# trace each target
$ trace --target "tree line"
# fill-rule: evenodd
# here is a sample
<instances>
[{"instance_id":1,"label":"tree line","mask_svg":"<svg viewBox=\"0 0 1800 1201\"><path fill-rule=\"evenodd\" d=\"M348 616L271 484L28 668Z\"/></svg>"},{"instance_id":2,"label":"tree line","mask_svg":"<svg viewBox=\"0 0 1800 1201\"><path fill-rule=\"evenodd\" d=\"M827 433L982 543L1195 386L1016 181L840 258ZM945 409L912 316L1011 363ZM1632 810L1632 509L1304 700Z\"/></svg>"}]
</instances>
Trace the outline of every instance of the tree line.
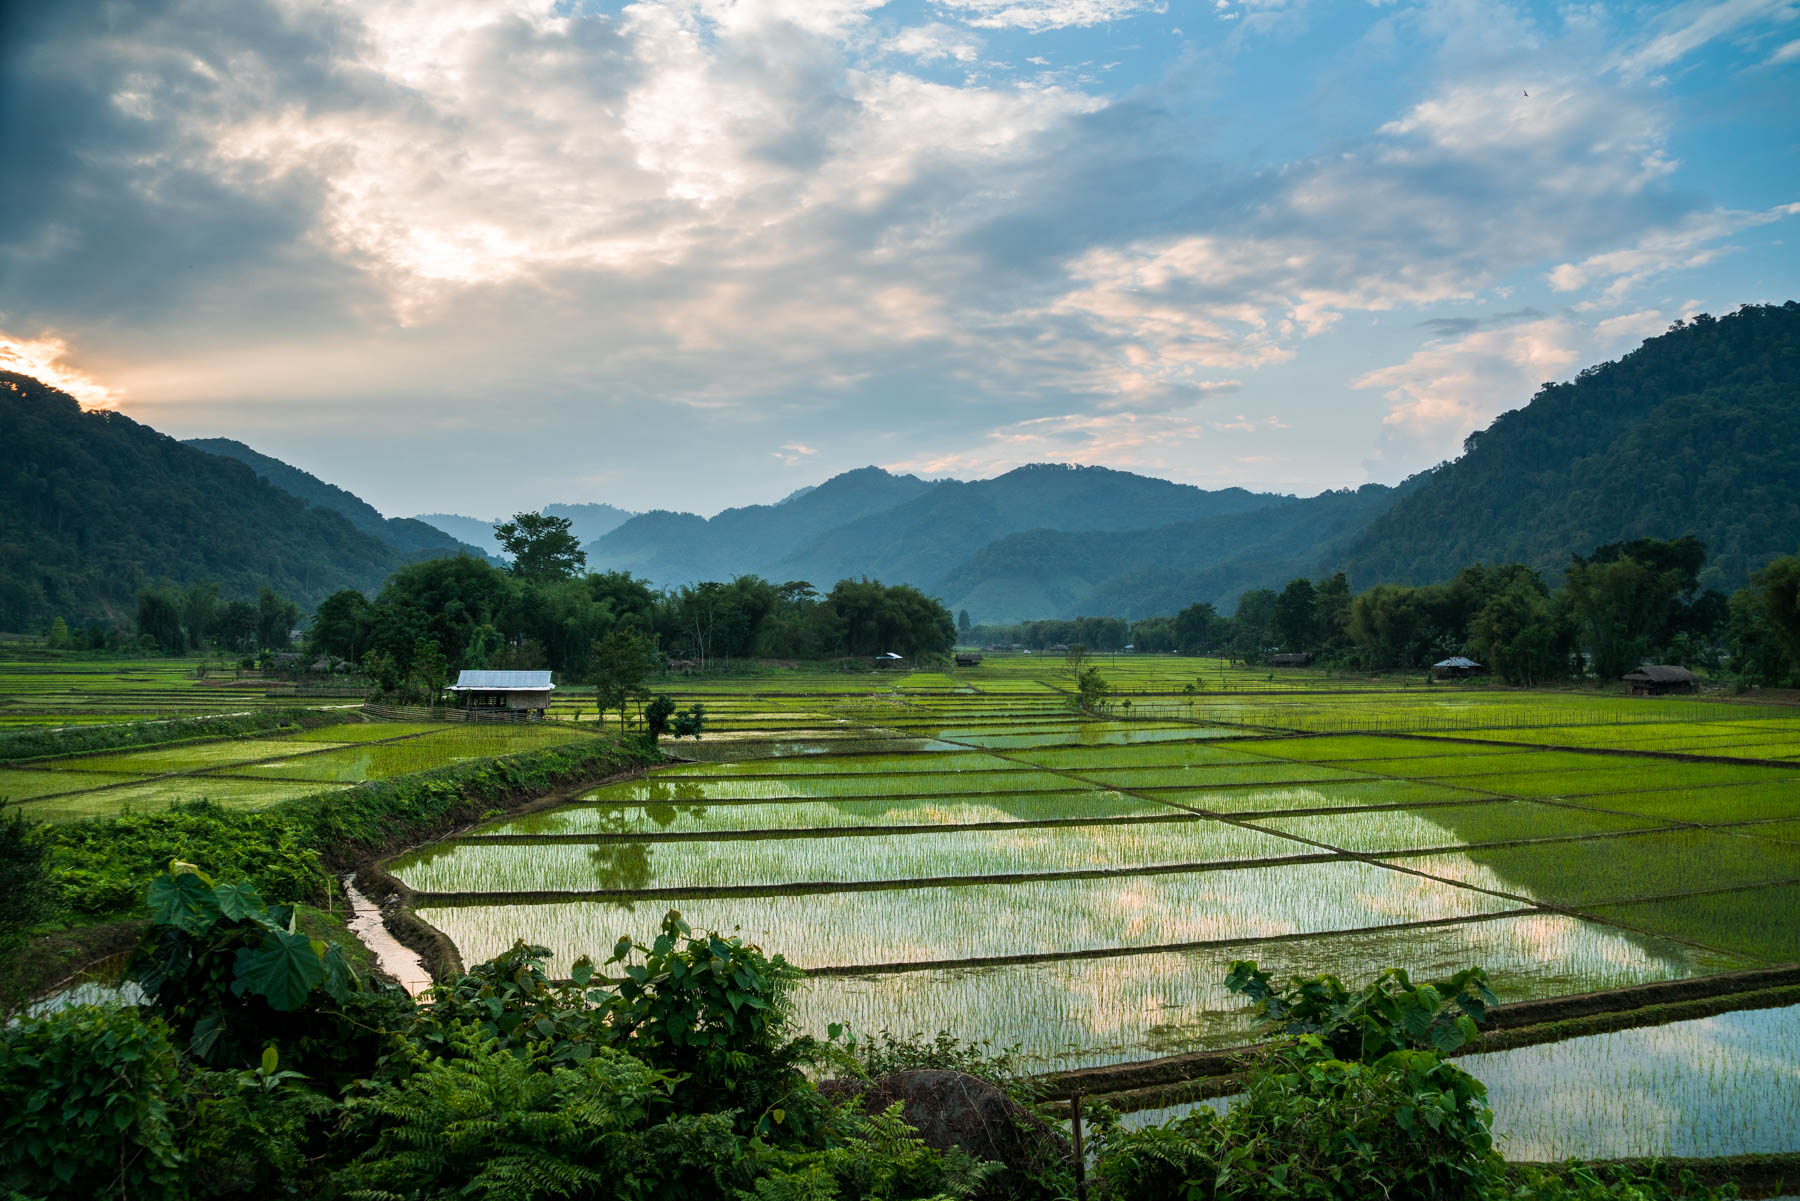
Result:
<instances>
[{"instance_id":1,"label":"tree line","mask_svg":"<svg viewBox=\"0 0 1800 1201\"><path fill-rule=\"evenodd\" d=\"M954 618L942 604L909 586L845 579L823 594L807 581L777 583L749 575L658 591L626 572L589 573L567 518L526 513L499 527L497 535L514 559L508 569L468 556L428 560L403 567L371 598L356 590L337 591L319 605L308 633L308 650L362 664L385 693L430 693L458 669L550 669L569 681L606 682L660 657L700 671L738 658L823 659L895 652L908 658L950 650L955 638Z\"/></svg>"},{"instance_id":2,"label":"tree line","mask_svg":"<svg viewBox=\"0 0 1800 1201\"><path fill-rule=\"evenodd\" d=\"M1451 656L1471 657L1509 683L1526 685L1587 676L1610 681L1649 661L1707 669L1755 686L1800 683L1800 554L1775 559L1753 575L1750 585L1730 595L1700 586L1708 554L1705 544L1692 536L1611 543L1571 559L1560 586L1552 589L1538 570L1521 563L1467 566L1447 583L1427 585L1381 584L1353 594L1344 572L1323 579L1295 578L1282 588L1245 591L1230 617L1201 601L1173 615L1131 622L1108 618L1028 622L1013 626L969 626L963 641L1020 645L1037 651L1061 643L1108 651L1130 645L1137 651L1219 655L1262 664L1278 653L1305 653L1324 663L1364 670L1422 669Z\"/></svg>"}]
</instances>

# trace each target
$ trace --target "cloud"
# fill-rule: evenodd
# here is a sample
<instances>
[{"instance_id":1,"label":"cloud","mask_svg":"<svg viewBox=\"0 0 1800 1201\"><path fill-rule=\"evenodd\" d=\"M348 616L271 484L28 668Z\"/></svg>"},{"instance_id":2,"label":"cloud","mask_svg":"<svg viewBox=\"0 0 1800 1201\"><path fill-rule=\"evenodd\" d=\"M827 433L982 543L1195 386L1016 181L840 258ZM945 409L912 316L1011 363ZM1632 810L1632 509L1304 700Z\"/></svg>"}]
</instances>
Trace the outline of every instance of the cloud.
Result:
<instances>
[{"instance_id":1,"label":"cloud","mask_svg":"<svg viewBox=\"0 0 1800 1201\"><path fill-rule=\"evenodd\" d=\"M69 349L61 338L51 335L27 338L0 331L0 370L27 375L70 394L86 409L114 409L122 397L122 390L108 386L90 377L67 361Z\"/></svg>"},{"instance_id":2,"label":"cloud","mask_svg":"<svg viewBox=\"0 0 1800 1201\"><path fill-rule=\"evenodd\" d=\"M1078 28L1120 21L1142 14L1166 12L1166 4L1153 0L937 0L939 8L959 15L975 27L1001 29L1011 28L1035 32L1058 29Z\"/></svg>"},{"instance_id":3,"label":"cloud","mask_svg":"<svg viewBox=\"0 0 1800 1201\"><path fill-rule=\"evenodd\" d=\"M1652 30L1646 39L1619 57L1615 68L1629 79L1671 66L1709 43L1735 33L1759 22L1790 21L1794 15L1791 0L1688 0L1651 22Z\"/></svg>"},{"instance_id":4,"label":"cloud","mask_svg":"<svg viewBox=\"0 0 1800 1201\"><path fill-rule=\"evenodd\" d=\"M1546 276L1551 287L1558 292L1580 291L1605 281L1601 301L1617 300L1651 278L1673 271L1703 267L1736 248L1713 244L1749 228L1770 224L1800 213L1800 201L1757 211L1718 210L1695 214L1675 227L1649 231L1634 246L1593 255L1577 263L1562 263Z\"/></svg>"},{"instance_id":5,"label":"cloud","mask_svg":"<svg viewBox=\"0 0 1800 1201\"><path fill-rule=\"evenodd\" d=\"M943 61L952 61L962 64L971 64L978 60L982 47L981 40L965 31L936 21L925 25L907 28L887 40L883 47L890 53L906 56L927 64Z\"/></svg>"},{"instance_id":6,"label":"cloud","mask_svg":"<svg viewBox=\"0 0 1800 1201\"><path fill-rule=\"evenodd\" d=\"M816 457L820 453L816 448L800 443L784 443L778 450L771 452L771 456L777 459L786 467L792 467L800 464L810 458Z\"/></svg>"},{"instance_id":7,"label":"cloud","mask_svg":"<svg viewBox=\"0 0 1800 1201\"><path fill-rule=\"evenodd\" d=\"M1547 315L1536 308L1527 307L1523 309L1480 317L1431 318L1418 322L1418 327L1427 330L1431 337L1439 339L1460 337L1482 329L1493 328L1543 318Z\"/></svg>"}]
</instances>

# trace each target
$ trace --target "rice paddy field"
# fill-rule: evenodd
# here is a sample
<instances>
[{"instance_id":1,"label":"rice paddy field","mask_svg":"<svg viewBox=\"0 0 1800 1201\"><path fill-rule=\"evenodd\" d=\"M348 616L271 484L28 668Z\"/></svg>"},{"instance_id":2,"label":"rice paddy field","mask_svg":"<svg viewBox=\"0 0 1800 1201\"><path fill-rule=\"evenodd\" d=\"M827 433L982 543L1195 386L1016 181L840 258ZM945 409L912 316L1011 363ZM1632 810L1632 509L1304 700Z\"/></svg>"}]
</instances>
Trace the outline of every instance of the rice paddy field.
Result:
<instances>
[{"instance_id":1,"label":"rice paddy field","mask_svg":"<svg viewBox=\"0 0 1800 1201\"><path fill-rule=\"evenodd\" d=\"M1231 960L1360 981L1393 964L1430 975L1482 964L1504 1000L1541 999L1800 962L1800 710L1723 701L1422 685L1252 671L1174 657L1096 659L1114 689L1109 715L1077 716L1060 661L1007 655L966 670L886 676L796 675L682 686L679 703L706 705L710 733L685 762L532 816L493 823L389 865L419 896L419 911L475 961L525 938L551 947L560 969L628 933L645 937L672 907L697 927L738 932L804 969L794 1002L799 1021L1011 1045L1043 1070L1065 1070L1240 1045L1255 1032L1220 982ZM1519 1158L1792 1150L1800 1047L1783 1019L1760 1010L1483 1056L1509 1152ZM1781 1081L1787 1101L1738 1121ZM1622 1137L1619 1117L1640 1107L1651 1116Z\"/></svg>"},{"instance_id":2,"label":"rice paddy field","mask_svg":"<svg viewBox=\"0 0 1800 1201\"><path fill-rule=\"evenodd\" d=\"M455 762L523 751L587 736L584 732L557 725L457 725L366 721L348 713L345 722L277 736L177 743L169 746L47 758L0 766L0 799L11 801L26 817L53 822L164 808L175 802L205 798L232 807L255 809L294 797L330 791L365 781L450 765Z\"/></svg>"},{"instance_id":3,"label":"rice paddy field","mask_svg":"<svg viewBox=\"0 0 1800 1201\"><path fill-rule=\"evenodd\" d=\"M1723 700L1523 691L1238 668L1188 657L1095 657L1114 690L1106 715L1077 715L1060 659L996 655L976 669L867 674L796 670L742 678L667 681L678 704L706 707L707 737L668 748L684 760L546 812L497 820L387 864L417 894L417 910L475 963L523 938L551 948L558 971L628 934L646 938L672 907L698 928L740 933L803 969L792 1003L800 1024L991 1042L1050 1072L1240 1045L1255 1033L1220 981L1233 960L1360 981L1393 964L1427 976L1482 964L1504 1001L1531 1000L1800 963L1800 709ZM1800 1052L1791 1010L1756 1010L1497 1053L1468 1061L1493 1089L1496 1124L1515 1158L1793 1151ZM568 725L448 728L349 722L296 735L105 753L0 768L0 793L55 821L198 794L245 806L572 735ZM551 715L593 726L594 709L571 688ZM92 714L69 700L68 718L105 720L127 700L96 702ZM48 712L57 689L0 699Z\"/></svg>"}]
</instances>

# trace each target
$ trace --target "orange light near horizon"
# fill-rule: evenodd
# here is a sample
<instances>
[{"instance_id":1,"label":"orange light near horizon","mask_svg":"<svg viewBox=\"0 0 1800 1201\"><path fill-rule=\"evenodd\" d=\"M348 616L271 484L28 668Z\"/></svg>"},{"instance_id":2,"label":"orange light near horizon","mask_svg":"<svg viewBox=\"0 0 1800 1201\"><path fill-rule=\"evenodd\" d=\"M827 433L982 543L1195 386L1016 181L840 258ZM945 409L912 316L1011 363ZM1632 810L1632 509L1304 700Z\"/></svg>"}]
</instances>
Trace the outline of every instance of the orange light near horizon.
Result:
<instances>
[{"instance_id":1,"label":"orange light near horizon","mask_svg":"<svg viewBox=\"0 0 1800 1201\"><path fill-rule=\"evenodd\" d=\"M30 376L45 384L59 389L74 397L85 409L113 409L123 392L102 384L72 367L59 365L68 353L67 344L60 338L48 335L35 339L22 338L0 330L0 369Z\"/></svg>"}]
</instances>

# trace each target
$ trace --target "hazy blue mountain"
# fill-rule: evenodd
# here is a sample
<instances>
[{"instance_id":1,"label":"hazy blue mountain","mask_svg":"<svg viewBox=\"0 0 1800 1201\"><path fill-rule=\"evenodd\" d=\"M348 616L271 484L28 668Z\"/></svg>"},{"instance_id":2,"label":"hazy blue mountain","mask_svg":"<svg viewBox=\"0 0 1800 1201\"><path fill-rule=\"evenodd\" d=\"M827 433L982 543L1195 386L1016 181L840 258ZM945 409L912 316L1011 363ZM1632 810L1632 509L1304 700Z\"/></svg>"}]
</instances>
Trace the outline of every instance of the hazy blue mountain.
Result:
<instances>
[{"instance_id":1,"label":"hazy blue mountain","mask_svg":"<svg viewBox=\"0 0 1800 1201\"><path fill-rule=\"evenodd\" d=\"M463 542L480 547L494 555L500 554L492 532L498 522L454 514L433 513L416 515L413 519L431 526Z\"/></svg>"},{"instance_id":2,"label":"hazy blue mountain","mask_svg":"<svg viewBox=\"0 0 1800 1201\"><path fill-rule=\"evenodd\" d=\"M773 576L781 559L833 529L869 514L884 513L937 486L912 476L891 474L873 466L839 474L805 493L791 495L780 503L728 509L708 520L692 514L660 510L635 517L585 547L590 570L628 570L659 585L668 586L751 573ZM785 574L777 579L804 578Z\"/></svg>"},{"instance_id":3,"label":"hazy blue mountain","mask_svg":"<svg viewBox=\"0 0 1800 1201\"><path fill-rule=\"evenodd\" d=\"M1229 489L1213 491L1100 467L1041 464L1022 467L993 479L969 482L944 480L900 507L843 524L775 563L767 574L826 582L864 574L890 582L909 582L941 596L945 578L984 546L1006 536L1031 530L1110 531L1151 528L1180 521L1243 512L1291 502L1294 498Z\"/></svg>"},{"instance_id":4,"label":"hazy blue mountain","mask_svg":"<svg viewBox=\"0 0 1800 1201\"><path fill-rule=\"evenodd\" d=\"M540 510L546 516L567 518L571 523L571 532L582 543L587 543L604 536L638 514L603 503L582 503L578 504L548 504Z\"/></svg>"},{"instance_id":5,"label":"hazy blue mountain","mask_svg":"<svg viewBox=\"0 0 1800 1201\"><path fill-rule=\"evenodd\" d=\"M1586 368L1571 382L1546 386L1525 407L1505 414L1466 441L1463 456L1424 475L1415 491L1380 517L1346 548L1342 561L1358 588L1384 581L1425 583L1444 580L1471 562L1523 561L1556 576L1574 555L1614 541L1696 535L1710 548L1702 584L1729 591L1767 560L1800 547L1800 303L1747 307L1720 319L1703 316L1675 327L1613 363Z\"/></svg>"},{"instance_id":6,"label":"hazy blue mountain","mask_svg":"<svg viewBox=\"0 0 1800 1201\"><path fill-rule=\"evenodd\" d=\"M224 438L186 439L185 446L244 463L277 488L308 503L343 514L358 530L384 541L410 556L485 552L487 548L466 543L426 522L408 518L386 518L361 498L282 461L263 454L238 441Z\"/></svg>"}]
</instances>

